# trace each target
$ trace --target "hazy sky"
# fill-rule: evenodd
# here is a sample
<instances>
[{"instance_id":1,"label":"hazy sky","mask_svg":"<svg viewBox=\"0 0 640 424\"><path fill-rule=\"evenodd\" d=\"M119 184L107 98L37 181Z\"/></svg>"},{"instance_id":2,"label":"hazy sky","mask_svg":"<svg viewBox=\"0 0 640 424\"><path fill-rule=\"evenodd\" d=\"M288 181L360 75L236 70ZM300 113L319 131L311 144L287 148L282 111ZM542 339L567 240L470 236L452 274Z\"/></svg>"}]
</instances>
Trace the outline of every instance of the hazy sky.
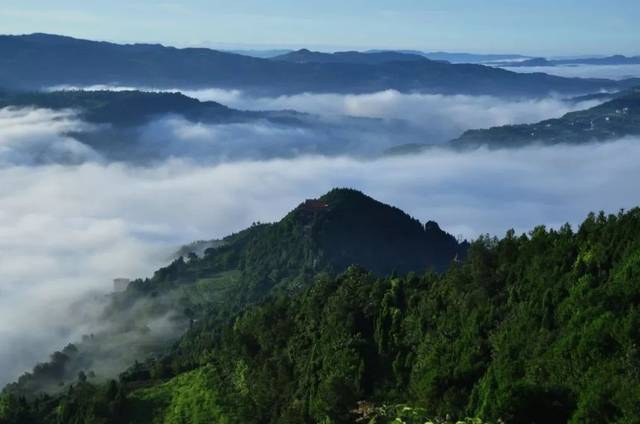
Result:
<instances>
[{"instance_id":1,"label":"hazy sky","mask_svg":"<svg viewBox=\"0 0 640 424\"><path fill-rule=\"evenodd\" d=\"M313 47L321 49L356 48L413 48L427 50L486 52L499 52L553 55L608 53L640 54L640 31L636 28L640 18L640 0L630 0L325 0L321 1L271 0L208 1L204 0L91 0L3 0L0 12L1 33L49 32L103 40L159 42L176 45L204 45L238 47Z\"/></svg>"}]
</instances>

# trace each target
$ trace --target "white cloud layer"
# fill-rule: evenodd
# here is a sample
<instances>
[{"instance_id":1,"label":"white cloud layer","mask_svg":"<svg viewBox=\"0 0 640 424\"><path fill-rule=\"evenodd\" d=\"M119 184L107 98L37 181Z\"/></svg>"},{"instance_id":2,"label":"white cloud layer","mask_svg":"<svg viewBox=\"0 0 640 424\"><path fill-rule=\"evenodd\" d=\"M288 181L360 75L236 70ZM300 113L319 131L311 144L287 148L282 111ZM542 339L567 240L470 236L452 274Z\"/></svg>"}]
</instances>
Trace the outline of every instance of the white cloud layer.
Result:
<instances>
[{"instance_id":1,"label":"white cloud layer","mask_svg":"<svg viewBox=\"0 0 640 424\"><path fill-rule=\"evenodd\" d=\"M79 120L75 112L8 108L0 110L0 269L0 384L8 381L94 327L96 306L110 289L112 278L146 276L162 265L174 248L194 240L221 237L258 221L275 221L304 199L341 186L355 187L378 199L400 207L421 220L435 219L450 233L473 237L485 232L500 234L511 226L522 232L538 224L560 225L566 221L577 222L590 210L615 210L640 203L634 182L640 179L635 160L640 154L639 140L625 140L610 144L456 153L438 149L417 156L356 160L401 143L443 142L470 128L536 121L597 104L593 102L574 104L557 99L510 101L486 97L403 94L391 90L367 95L301 95L272 98L250 98L241 92L211 89L184 93L205 100L215 100L241 110L293 109L321 116L300 126L277 125L266 121L208 126L176 117L160 118L139 129L138 153L156 160L143 166L111 162L71 136L74 132L96 130ZM343 115L380 120L348 120Z\"/></svg>"},{"instance_id":2,"label":"white cloud layer","mask_svg":"<svg viewBox=\"0 0 640 424\"><path fill-rule=\"evenodd\" d=\"M357 120L340 118L305 119L298 125L282 125L263 120L242 123L220 124L207 124L191 122L179 116L172 116L155 120L143 127L140 131L135 156L145 159L187 158L208 163L220 163L241 160L256 160L278 158L288 158L304 155L326 155L330 156L347 155L354 157L368 157L377 156L391 147L407 143L423 143L425 139L423 131L396 121Z\"/></svg>"},{"instance_id":3,"label":"white cloud layer","mask_svg":"<svg viewBox=\"0 0 640 424\"><path fill-rule=\"evenodd\" d=\"M370 94L304 94L274 97L253 97L239 90L228 90L212 88L197 90L165 90L169 91L180 91L186 95L204 101L216 101L232 108L244 110L294 110L328 117L345 116L365 118L378 118L386 120L401 120L406 122L405 133L420 134L421 142L435 144L445 142L457 137L466 130L511 124L531 123L564 115L569 112L588 108L597 105L599 101L569 102L557 97L551 97L540 99L504 99L490 96L407 94L392 90L388 90ZM122 90L147 89L132 87L120 87L98 85L86 87L59 86L51 89ZM381 126L382 132L390 130Z\"/></svg>"},{"instance_id":4,"label":"white cloud layer","mask_svg":"<svg viewBox=\"0 0 640 424\"><path fill-rule=\"evenodd\" d=\"M45 109L25 109L3 108L0 112L0 166L16 164L69 163L79 163L89 160L97 160L100 156L89 147L64 134L74 131L89 130L89 126L78 120L72 111L53 111Z\"/></svg>"},{"instance_id":5,"label":"white cloud layer","mask_svg":"<svg viewBox=\"0 0 640 424\"><path fill-rule=\"evenodd\" d=\"M640 65L594 65L580 64L578 65L546 66L522 67L505 67L504 69L516 72L527 73L540 72L563 77L596 78L601 78L617 80L640 77Z\"/></svg>"},{"instance_id":6,"label":"white cloud layer","mask_svg":"<svg viewBox=\"0 0 640 424\"><path fill-rule=\"evenodd\" d=\"M562 115L568 112L595 106L596 102L569 103L557 98L511 100L488 96L450 95L430 94L405 94L394 90L390 90L369 94L303 94L270 98L256 98L246 97L241 91L209 90L185 91L186 95L203 100L213 100L235 108L256 110L289 109L324 115L338 114L357 117L365 117L407 120L429 131L436 130L451 137L455 137L465 130L470 129L521 123L530 123Z\"/></svg>"}]
</instances>

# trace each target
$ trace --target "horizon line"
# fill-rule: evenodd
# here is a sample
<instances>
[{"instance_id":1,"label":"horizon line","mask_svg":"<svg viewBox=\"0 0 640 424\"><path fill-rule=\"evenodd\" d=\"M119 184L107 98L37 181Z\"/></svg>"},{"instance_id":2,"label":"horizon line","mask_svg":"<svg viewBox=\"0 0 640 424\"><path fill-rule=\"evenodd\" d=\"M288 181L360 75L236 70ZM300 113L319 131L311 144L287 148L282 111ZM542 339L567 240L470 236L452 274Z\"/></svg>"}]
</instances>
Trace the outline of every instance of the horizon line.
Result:
<instances>
[{"instance_id":1,"label":"horizon line","mask_svg":"<svg viewBox=\"0 0 640 424\"><path fill-rule=\"evenodd\" d=\"M456 54L487 55L520 56L530 58L595 58L619 55L629 57L636 57L640 54L627 54L616 52L604 53L600 52L596 53L552 54L531 54L524 52L512 52L484 50L480 51L473 49L469 50L461 49L452 50L433 48L416 48L404 47L336 45L316 43L299 44L295 43L246 43L220 42L205 40L180 43L174 43L156 40L152 41L98 38L47 32L33 31L34 32L8 33L0 33L0 36L15 37L23 37L37 35L42 35L75 39L84 41L103 42L121 45L158 45L169 48L202 48L213 50L232 52L237 51L258 51L281 50L293 51L306 49L326 53L330 53L350 51L365 52L378 50L383 51L409 52L413 51L425 54Z\"/></svg>"}]
</instances>

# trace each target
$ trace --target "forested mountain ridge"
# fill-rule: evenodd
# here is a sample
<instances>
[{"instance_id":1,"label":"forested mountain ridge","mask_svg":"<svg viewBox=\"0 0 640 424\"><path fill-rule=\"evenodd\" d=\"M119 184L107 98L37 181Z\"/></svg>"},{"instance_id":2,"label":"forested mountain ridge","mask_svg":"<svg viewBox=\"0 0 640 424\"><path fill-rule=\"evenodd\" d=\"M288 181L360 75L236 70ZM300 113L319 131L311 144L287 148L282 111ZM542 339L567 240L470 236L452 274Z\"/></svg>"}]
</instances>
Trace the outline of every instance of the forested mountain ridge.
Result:
<instances>
[{"instance_id":1,"label":"forested mountain ridge","mask_svg":"<svg viewBox=\"0 0 640 424\"><path fill-rule=\"evenodd\" d=\"M511 67L547 66L588 65L633 65L640 64L640 56L636 56L612 55L614 56L601 57L565 59L532 58L527 60L517 61L497 62L492 65Z\"/></svg>"},{"instance_id":2,"label":"forested mountain ridge","mask_svg":"<svg viewBox=\"0 0 640 424\"><path fill-rule=\"evenodd\" d=\"M613 90L628 87L626 82L559 77L543 74L521 74L486 66L470 64L453 64L429 60L401 61L374 63L298 63L256 58L202 48L177 49L160 45L142 44L124 45L83 40L47 34L32 34L19 36L0 36L0 82L14 88L37 89L60 85L75 85L113 84L161 88L231 88L266 95L278 95L308 92L323 93L363 93L394 89L399 91L450 94L483 94L501 96L544 96L550 93L582 94L606 89Z\"/></svg>"},{"instance_id":3,"label":"forested mountain ridge","mask_svg":"<svg viewBox=\"0 0 640 424\"><path fill-rule=\"evenodd\" d=\"M305 49L301 49L271 58L273 60L297 63L349 63L372 64L379 64L389 62L396 62L403 61L407 62L420 61L430 61L422 55L390 51L386 52L365 52L349 51L330 53L316 52Z\"/></svg>"},{"instance_id":4,"label":"forested mountain ridge","mask_svg":"<svg viewBox=\"0 0 640 424\"><path fill-rule=\"evenodd\" d=\"M396 138L422 139L422 134L404 121L350 116L332 117L289 110L273 110L251 111L233 109L213 101L201 101L177 92L67 90L38 92L9 90L0 90L0 107L6 115L51 115L50 110L57 112L51 118L58 117L69 124L61 136L68 137L89 147L92 155L90 160L118 161L145 165L170 158L182 158L211 164L226 160L288 158L304 155L320 155L335 156L348 154L360 157L370 157L377 153L376 144L386 145L395 142ZM76 154L56 155L56 143L60 137L42 141L44 151L51 150L52 154L25 155L38 164L51 162L80 163L87 160L86 156ZM384 134L372 144L367 136L375 137Z\"/></svg>"},{"instance_id":5,"label":"forested mountain ridge","mask_svg":"<svg viewBox=\"0 0 640 424\"><path fill-rule=\"evenodd\" d=\"M163 284L171 285L202 278L221 272L241 270L243 278L243 295L260 297L263 291L278 288L294 289L320 272L339 273L351 265L358 265L382 275L394 272L403 273L431 269L442 272L457 258L463 257L468 246L466 242L459 243L454 237L443 231L433 222L423 224L398 209L377 201L356 190L346 189L335 189L320 197L303 202L280 221L272 224L257 224L243 231L224 238L220 247L207 250L202 258L191 256L189 260L178 260L168 267L158 271L151 280L140 284L154 289ZM250 289L257 290L252 295Z\"/></svg>"},{"instance_id":6,"label":"forested mountain ridge","mask_svg":"<svg viewBox=\"0 0 640 424\"><path fill-rule=\"evenodd\" d=\"M553 144L566 143L570 144L612 140L628 136L640 135L640 89L636 88L625 92L602 104L586 110L568 113L560 118L547 120L532 124L510 125L486 129L472 130L467 131L460 137L450 142L457 147L472 147L482 145L493 147L518 147L528 144L536 143L543 144Z\"/></svg>"},{"instance_id":7,"label":"forested mountain ridge","mask_svg":"<svg viewBox=\"0 0 640 424\"><path fill-rule=\"evenodd\" d=\"M432 148L472 149L484 146L491 148L517 148L530 145L580 144L594 142L603 142L616 140L627 137L640 135L640 87L615 93L603 93L579 97L571 100L576 101L599 99L608 99L603 103L588 109L568 113L559 118L550 119L531 124L506 125L484 129L474 129L465 131L461 136L445 144L429 144L413 143L396 146L387 150L384 154L391 155L413 154L426 151Z\"/></svg>"},{"instance_id":8,"label":"forested mountain ridge","mask_svg":"<svg viewBox=\"0 0 640 424\"><path fill-rule=\"evenodd\" d=\"M337 277L318 275L313 285L294 293L280 293L240 311L226 321L206 315L167 354L136 365L111 384L97 385L82 378L63 394L26 401L6 390L0 402L0 416L6 422L83 423L220 422L237 423L370 422L375 423L445 421L444 417L479 417L486 421L522 424L635 422L640 413L640 218L640 209L613 215L590 215L575 232L567 225L553 231L540 226L520 237L510 230L503 239L484 237L473 243L467 256L444 274L424 273L378 277L357 266Z\"/></svg>"},{"instance_id":9,"label":"forested mountain ridge","mask_svg":"<svg viewBox=\"0 0 640 424\"><path fill-rule=\"evenodd\" d=\"M95 382L115 375L134 362L160 353L193 323L206 318L216 322L224 322L247 306L279 293L293 294L311 285L318 274L335 276L355 264L367 267L380 275L413 271L420 272L430 269L441 272L465 256L468 244L459 242L432 222L424 225L398 209L379 202L357 191L348 189L334 189L318 199L303 202L280 221L272 224L258 224L220 240L201 257L194 254L179 257L168 266L157 271L152 278L133 280L126 291L112 294L105 304L100 326L106 330L85 337L53 355L50 362L41 364L8 387L10 392L31 398L39 393L60 391L82 371Z\"/></svg>"},{"instance_id":10,"label":"forested mountain ridge","mask_svg":"<svg viewBox=\"0 0 640 424\"><path fill-rule=\"evenodd\" d=\"M235 110L214 101L200 101L177 92L150 92L134 90L128 91L107 91L59 90L61 91L38 92L0 91L0 108L9 107L19 108L24 107L44 108L55 110L76 110L85 121L96 124L109 124L115 127L131 127L144 124L155 118L167 115L179 115L195 122L218 123L244 122L260 119L267 119L276 122L295 122L296 117L300 117L305 114L289 111L254 112Z\"/></svg>"}]
</instances>

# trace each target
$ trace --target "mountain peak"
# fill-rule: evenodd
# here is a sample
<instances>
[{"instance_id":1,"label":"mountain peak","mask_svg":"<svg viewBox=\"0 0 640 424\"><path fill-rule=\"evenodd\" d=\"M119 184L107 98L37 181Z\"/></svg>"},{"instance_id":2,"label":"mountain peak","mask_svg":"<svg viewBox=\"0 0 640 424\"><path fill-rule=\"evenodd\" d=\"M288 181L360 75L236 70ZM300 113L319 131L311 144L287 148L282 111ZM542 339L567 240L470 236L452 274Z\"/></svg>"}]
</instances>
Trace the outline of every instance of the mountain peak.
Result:
<instances>
[{"instance_id":1,"label":"mountain peak","mask_svg":"<svg viewBox=\"0 0 640 424\"><path fill-rule=\"evenodd\" d=\"M361 201L367 201L377 202L377 201L358 190L350 188L335 188L320 197L319 200L335 203L338 202Z\"/></svg>"},{"instance_id":2,"label":"mountain peak","mask_svg":"<svg viewBox=\"0 0 640 424\"><path fill-rule=\"evenodd\" d=\"M438 223L430 220L425 225L425 230L429 232L430 231L442 231Z\"/></svg>"},{"instance_id":3,"label":"mountain peak","mask_svg":"<svg viewBox=\"0 0 640 424\"><path fill-rule=\"evenodd\" d=\"M69 36L53 34L38 32L34 33L21 35L21 37L31 39L44 41L49 40L74 40L75 38Z\"/></svg>"},{"instance_id":4,"label":"mountain peak","mask_svg":"<svg viewBox=\"0 0 640 424\"><path fill-rule=\"evenodd\" d=\"M272 58L272 60L297 63L319 63L328 64L332 63L370 65L377 65L392 62L431 62L431 60L420 55L411 53L392 51L370 51L366 52L352 51L344 51L329 53L313 51L306 49L301 49L296 51L291 52Z\"/></svg>"},{"instance_id":5,"label":"mountain peak","mask_svg":"<svg viewBox=\"0 0 640 424\"><path fill-rule=\"evenodd\" d=\"M300 225L312 241L318 245L319 250L325 252L326 257L336 269L345 269L351 264L361 265L375 272L385 273L394 270L402 272L432 267L438 270L444 270L456 255L465 255L453 236L443 231L435 222L430 221L425 225L401 210L370 197L360 191L349 188L336 188L316 199L309 199L302 203L281 222L285 225Z\"/></svg>"},{"instance_id":6,"label":"mountain peak","mask_svg":"<svg viewBox=\"0 0 640 424\"><path fill-rule=\"evenodd\" d=\"M357 190L346 188L336 188L317 198L304 201L279 222L253 227L225 239L227 246L221 254L228 255L230 251L234 251L233 257L242 257L244 247L251 246L248 252L253 258L241 261L247 264L254 260L261 264L269 263L273 259L272 268L283 269L291 267L296 259L311 265L313 269L325 269L341 272L355 264L382 275L394 271L402 273L430 269L445 271L455 258L465 256L467 246L459 243L453 236L439 229L435 223L426 227L419 221L399 209L376 200ZM285 267L280 261L290 264Z\"/></svg>"}]
</instances>

